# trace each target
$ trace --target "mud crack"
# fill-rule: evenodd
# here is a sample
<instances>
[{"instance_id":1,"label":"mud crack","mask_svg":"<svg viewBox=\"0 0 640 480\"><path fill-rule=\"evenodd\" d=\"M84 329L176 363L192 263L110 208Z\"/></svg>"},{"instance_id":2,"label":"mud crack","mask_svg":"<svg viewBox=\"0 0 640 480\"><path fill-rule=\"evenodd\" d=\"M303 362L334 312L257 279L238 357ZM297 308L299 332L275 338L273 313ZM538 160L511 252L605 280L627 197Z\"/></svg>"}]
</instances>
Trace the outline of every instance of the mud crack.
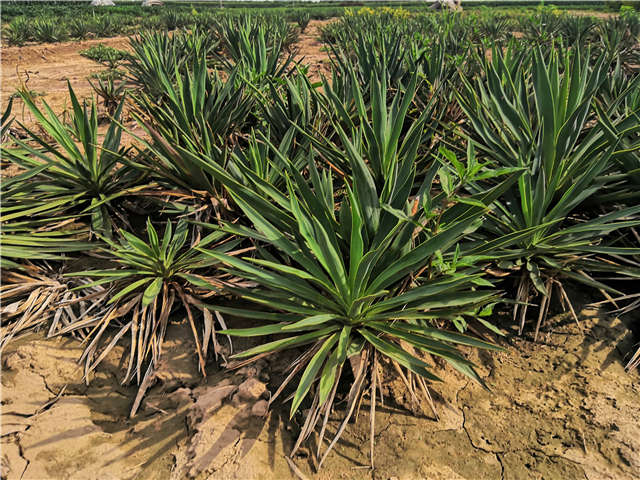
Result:
<instances>
[{"instance_id":1,"label":"mud crack","mask_svg":"<svg viewBox=\"0 0 640 480\"><path fill-rule=\"evenodd\" d=\"M24 453L23 447L22 447L19 434L15 434L15 443L18 448L18 453L21 458L25 461L25 465L23 470L21 474L20 475L20 479L22 480L29 466L30 462L25 456Z\"/></svg>"},{"instance_id":2,"label":"mud crack","mask_svg":"<svg viewBox=\"0 0 640 480\"><path fill-rule=\"evenodd\" d=\"M496 455L499 453L509 453L506 451L502 450L498 452L486 449L482 447L478 446L474 443L470 434L466 426L466 414L463 406L462 410L463 420L462 428L468 438L471 445L476 449L489 454Z\"/></svg>"},{"instance_id":3,"label":"mud crack","mask_svg":"<svg viewBox=\"0 0 640 480\"><path fill-rule=\"evenodd\" d=\"M465 408L469 408L465 405L460 405L459 400L459 396L462 391L468 387L470 381L466 381L468 382L456 393L456 403L460 409L462 413L463 420L462 425L462 429L467 436L471 445L476 449L486 453L493 454L497 456L498 453L507 453L503 451L497 452L490 450L486 449L475 444L466 426L467 416Z\"/></svg>"},{"instance_id":4,"label":"mud crack","mask_svg":"<svg viewBox=\"0 0 640 480\"><path fill-rule=\"evenodd\" d=\"M504 465L502 461L502 459L498 453L496 453L496 458L500 465L501 469L501 479L504 480Z\"/></svg>"}]
</instances>

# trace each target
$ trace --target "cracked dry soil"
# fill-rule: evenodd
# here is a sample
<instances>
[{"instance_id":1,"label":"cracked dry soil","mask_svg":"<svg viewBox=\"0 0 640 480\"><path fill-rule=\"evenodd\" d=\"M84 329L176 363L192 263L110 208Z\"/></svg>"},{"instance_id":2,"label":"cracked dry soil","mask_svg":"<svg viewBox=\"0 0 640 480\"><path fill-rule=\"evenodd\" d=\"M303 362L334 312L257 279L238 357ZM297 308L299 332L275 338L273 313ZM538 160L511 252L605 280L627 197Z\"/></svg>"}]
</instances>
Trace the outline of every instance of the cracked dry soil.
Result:
<instances>
[{"instance_id":1,"label":"cracked dry soil","mask_svg":"<svg viewBox=\"0 0 640 480\"><path fill-rule=\"evenodd\" d=\"M584 310L581 330L563 315L551 320L541 343L535 344L524 338L514 338L505 352L495 354L468 351L492 391L488 391L447 369L436 366L445 382L432 387L440 421L427 410L418 410L388 367L383 381L384 405L376 409L375 470L368 469L369 409L366 398L359 415L318 474L313 473L314 444L300 451L294 462L305 476L321 479L561 479L640 479L640 380L638 373L623 371L621 351L629 351L631 334L620 320L603 320L593 311ZM135 419L127 418L136 389L120 386L122 348L112 352L87 386L76 363L82 347L73 339L46 340L36 334L20 339L5 349L2 367L2 478L12 479L272 479L295 478L285 458L294 443L298 419L288 422L288 408L279 405L266 414L269 390L275 391L295 352L233 372L223 372L211 362L206 380L199 374L190 335L183 325L173 325L168 335L163 364ZM336 431L341 404L329 427Z\"/></svg>"}]
</instances>

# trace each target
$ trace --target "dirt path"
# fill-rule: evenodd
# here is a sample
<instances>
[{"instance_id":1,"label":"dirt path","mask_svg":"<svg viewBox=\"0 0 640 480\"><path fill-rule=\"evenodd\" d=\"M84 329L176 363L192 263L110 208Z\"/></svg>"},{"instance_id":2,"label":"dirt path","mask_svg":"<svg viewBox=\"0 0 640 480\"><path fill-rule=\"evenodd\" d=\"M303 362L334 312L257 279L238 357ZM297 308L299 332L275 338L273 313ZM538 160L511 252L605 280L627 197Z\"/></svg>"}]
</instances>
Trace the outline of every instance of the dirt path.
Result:
<instances>
[{"instance_id":1,"label":"dirt path","mask_svg":"<svg viewBox=\"0 0 640 480\"><path fill-rule=\"evenodd\" d=\"M567 316L555 317L539 345L517 338L504 354L471 354L492 391L487 391L446 369L440 371L446 382L433 388L440 421L428 414L411 413L412 403L392 374L384 380L385 407L378 407L376 421L376 470L367 470L369 420L366 399L357 422L350 426L319 474L313 474L312 452L306 447L294 461L305 476L320 479L496 479L633 480L640 471L640 375L623 371L621 353L612 346L622 342L621 349L628 351L628 331L619 320L600 320L594 311L582 311L584 335ZM87 387L74 361L81 352L77 341L66 339L44 341L38 334L20 340L4 351L2 385L2 479L155 479L272 479L295 478L284 456L293 445L297 417L289 423L286 407L278 406L265 417L266 401L293 358L288 355L231 373L223 372L211 360L206 382L197 371L191 337L185 325L173 325L169 330L162 368L134 420L127 417L136 389L119 386L121 349L112 353ZM330 420L329 429L334 433L338 418Z\"/></svg>"},{"instance_id":2,"label":"dirt path","mask_svg":"<svg viewBox=\"0 0 640 480\"><path fill-rule=\"evenodd\" d=\"M336 20L331 19L327 20L311 20L304 32L300 35L298 41L294 46L299 50L296 59L309 67L309 77L314 81L320 80L320 75L327 75L330 71L330 66L328 54L320 38L322 27Z\"/></svg>"},{"instance_id":3,"label":"dirt path","mask_svg":"<svg viewBox=\"0 0 640 480\"><path fill-rule=\"evenodd\" d=\"M67 81L71 83L78 98L85 98L90 96L94 93L87 79L91 74L106 69L98 63L81 56L79 52L98 44L104 44L114 48L127 49L128 45L128 37L109 38L81 41L34 45L19 47L3 47L1 59L2 75L1 73L2 98L0 107L3 111L10 95L24 83L28 89L45 99L50 106L57 112L61 112L69 105ZM14 112L21 121L22 111L16 106Z\"/></svg>"}]
</instances>

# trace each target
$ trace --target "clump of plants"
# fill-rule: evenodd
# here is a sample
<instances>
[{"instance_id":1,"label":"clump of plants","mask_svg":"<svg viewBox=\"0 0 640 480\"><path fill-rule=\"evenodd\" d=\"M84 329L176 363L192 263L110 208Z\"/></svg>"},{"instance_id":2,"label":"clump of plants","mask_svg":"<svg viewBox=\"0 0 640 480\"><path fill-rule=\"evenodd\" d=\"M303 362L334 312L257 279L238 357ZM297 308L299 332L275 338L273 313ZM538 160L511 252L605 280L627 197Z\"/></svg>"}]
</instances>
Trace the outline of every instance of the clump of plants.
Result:
<instances>
[{"instance_id":1,"label":"clump of plants","mask_svg":"<svg viewBox=\"0 0 640 480\"><path fill-rule=\"evenodd\" d=\"M114 219L125 224L129 223L117 199L139 189L144 173L136 170L127 165L128 148L121 145L122 129L120 117L124 103L119 104L105 134L99 136L96 103L80 103L69 84L69 92L71 103L70 123L64 124L45 101L42 108L35 104L35 99L27 92L20 92L20 98L38 122L42 133L36 132L17 122L28 135L25 139L11 138L18 148L3 148L3 156L26 171L21 178L22 190L17 200L19 205L33 207L26 210L35 216L43 216L42 221L47 222L47 212L55 206L67 216L74 219L89 218L93 232L111 237Z\"/></svg>"},{"instance_id":2,"label":"clump of plants","mask_svg":"<svg viewBox=\"0 0 640 480\"><path fill-rule=\"evenodd\" d=\"M478 228L491 203L517 178L517 174L488 191L462 203L453 189L439 194L433 187L439 164L435 164L419 189L414 184L419 145L426 140L423 130L426 114L410 121L408 114L417 86L417 77L388 104L386 74L371 77L371 121L366 110L360 110L355 128L347 134L337 122L333 125L341 136L338 145L326 139L325 147L342 156L346 171L337 182L332 181L329 164L316 165L312 154L308 159L309 180L304 178L297 164L283 155L276 155L287 180L285 190L263 189L263 181L249 175L249 184L236 182L219 169L215 172L253 226L242 230L223 222L222 230L262 242L256 257L236 258L202 248L202 252L223 263L228 273L258 284L258 288L229 288L238 297L269 309L259 311L210 304L212 310L237 316L269 320L253 328L225 330L226 335L260 337L279 334L279 338L237 354L231 358L255 360L288 348L302 348L291 372L272 397L272 402L298 377L289 414L295 416L308 395L311 399L311 409L304 413L302 429L292 455L321 423L318 451L319 468L357 410L365 390L371 392L371 436L375 434L374 416L381 358L390 361L398 371L413 396L420 395L430 402L428 382L439 380L427 358L431 356L441 357L458 371L482 383L475 370L456 347L463 345L497 350L493 344L439 327L455 325L465 332L467 323L479 318L483 309L499 300L499 295L474 264L475 258L460 256L455 244ZM346 369L351 367L354 378L348 387L346 415L324 454L320 456L327 420ZM398 134L403 127L407 129L401 142Z\"/></svg>"},{"instance_id":3,"label":"clump of plants","mask_svg":"<svg viewBox=\"0 0 640 480\"><path fill-rule=\"evenodd\" d=\"M104 44L98 44L86 49L80 51L80 55L105 65L111 70L116 69L125 61L129 58L128 52L111 47Z\"/></svg>"},{"instance_id":4,"label":"clump of plants","mask_svg":"<svg viewBox=\"0 0 640 480\"><path fill-rule=\"evenodd\" d=\"M71 37L76 39L83 40L89 36L91 32L91 26L89 22L86 18L75 18L70 21L68 25L69 27L69 32Z\"/></svg>"},{"instance_id":5,"label":"clump of plants","mask_svg":"<svg viewBox=\"0 0 640 480\"><path fill-rule=\"evenodd\" d=\"M301 11L296 13L294 16L295 21L298 25L301 33L304 33L310 21L310 14L307 12Z\"/></svg>"},{"instance_id":6,"label":"clump of plants","mask_svg":"<svg viewBox=\"0 0 640 480\"><path fill-rule=\"evenodd\" d=\"M67 38L67 33L63 26L60 23L53 19L47 18L36 18L32 23L32 33L34 40L41 42L59 42Z\"/></svg>"},{"instance_id":7,"label":"clump of plants","mask_svg":"<svg viewBox=\"0 0 640 480\"><path fill-rule=\"evenodd\" d=\"M636 251L605 244L603 240L610 232L636 224L628 218L640 212L638 205L584 217L586 202L617 177L607 175L608 167L616 156L624 153L618 150L620 137L606 134L608 121L605 113L593 109L594 98L606 75L606 58L602 55L590 66L589 57L578 50L552 49L546 61L540 48L532 54L509 51L504 55L494 47L491 61L484 61L485 75L472 83L464 81L466 88L458 97L461 106L469 118L474 138L491 159L506 167L521 167L526 169L516 188L506 193L498 211L486 222L485 227L502 235L534 228L536 233L520 241L519 248L512 252L504 251L500 265L519 277L516 298L522 304L514 306L513 315L519 319L522 333L530 300L541 294L542 299L536 326L536 337L548 310L552 293L556 289L561 301L578 322L577 314L563 285L563 279L579 282L606 292L621 293L595 279L587 272L615 271L619 274L637 275L633 270L602 259L601 254L626 255Z\"/></svg>"},{"instance_id":8,"label":"clump of plants","mask_svg":"<svg viewBox=\"0 0 640 480\"><path fill-rule=\"evenodd\" d=\"M89 278L93 280L76 288L87 292L102 307L93 315L82 321L71 322L65 330L70 331L92 328L87 338L88 345L81 359L85 361L85 376L94 370L121 338L128 333L131 337L130 354L123 383L128 383L135 379L140 388L131 410L131 417L135 414L145 392L150 385L162 352L162 345L170 318L179 304L186 312L194 337L199 364L202 374L206 377L205 360L209 344L217 348L212 315L204 309L205 334L201 342L192 310L204 308L196 285L207 281L197 271L218 263L197 250L206 247L220 253L230 252L239 242L221 232L215 232L201 239L190 239L189 225L183 219L174 226L171 221L167 222L161 237L148 219L146 225L147 239L142 239L122 229L119 242L102 237L106 245L101 251L118 266L110 269L92 270L71 273L67 276ZM119 324L116 334L106 345L100 348L100 342L108 326ZM108 285L97 298L89 289Z\"/></svg>"},{"instance_id":9,"label":"clump of plants","mask_svg":"<svg viewBox=\"0 0 640 480\"><path fill-rule=\"evenodd\" d=\"M2 32L4 37L9 45L15 45L19 46L23 45L33 37L32 24L24 17L18 17L14 19L4 27Z\"/></svg>"},{"instance_id":10,"label":"clump of plants","mask_svg":"<svg viewBox=\"0 0 640 480\"><path fill-rule=\"evenodd\" d=\"M127 83L117 71L113 70L109 70L107 75L96 76L93 81L89 80L91 86L96 94L102 101L103 106L109 115L113 116L122 102L126 93Z\"/></svg>"}]
</instances>

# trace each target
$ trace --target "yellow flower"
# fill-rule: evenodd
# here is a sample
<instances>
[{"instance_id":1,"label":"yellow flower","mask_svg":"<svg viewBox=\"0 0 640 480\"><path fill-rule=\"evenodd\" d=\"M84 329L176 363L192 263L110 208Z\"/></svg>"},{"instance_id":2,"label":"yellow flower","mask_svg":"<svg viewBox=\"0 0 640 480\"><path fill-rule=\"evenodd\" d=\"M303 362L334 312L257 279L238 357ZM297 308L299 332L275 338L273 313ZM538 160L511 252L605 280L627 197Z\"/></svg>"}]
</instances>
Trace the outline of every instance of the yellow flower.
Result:
<instances>
[{"instance_id":1,"label":"yellow flower","mask_svg":"<svg viewBox=\"0 0 640 480\"><path fill-rule=\"evenodd\" d=\"M358 14L361 15L374 15L375 13L375 12L372 8L368 7L363 7L358 10Z\"/></svg>"}]
</instances>

